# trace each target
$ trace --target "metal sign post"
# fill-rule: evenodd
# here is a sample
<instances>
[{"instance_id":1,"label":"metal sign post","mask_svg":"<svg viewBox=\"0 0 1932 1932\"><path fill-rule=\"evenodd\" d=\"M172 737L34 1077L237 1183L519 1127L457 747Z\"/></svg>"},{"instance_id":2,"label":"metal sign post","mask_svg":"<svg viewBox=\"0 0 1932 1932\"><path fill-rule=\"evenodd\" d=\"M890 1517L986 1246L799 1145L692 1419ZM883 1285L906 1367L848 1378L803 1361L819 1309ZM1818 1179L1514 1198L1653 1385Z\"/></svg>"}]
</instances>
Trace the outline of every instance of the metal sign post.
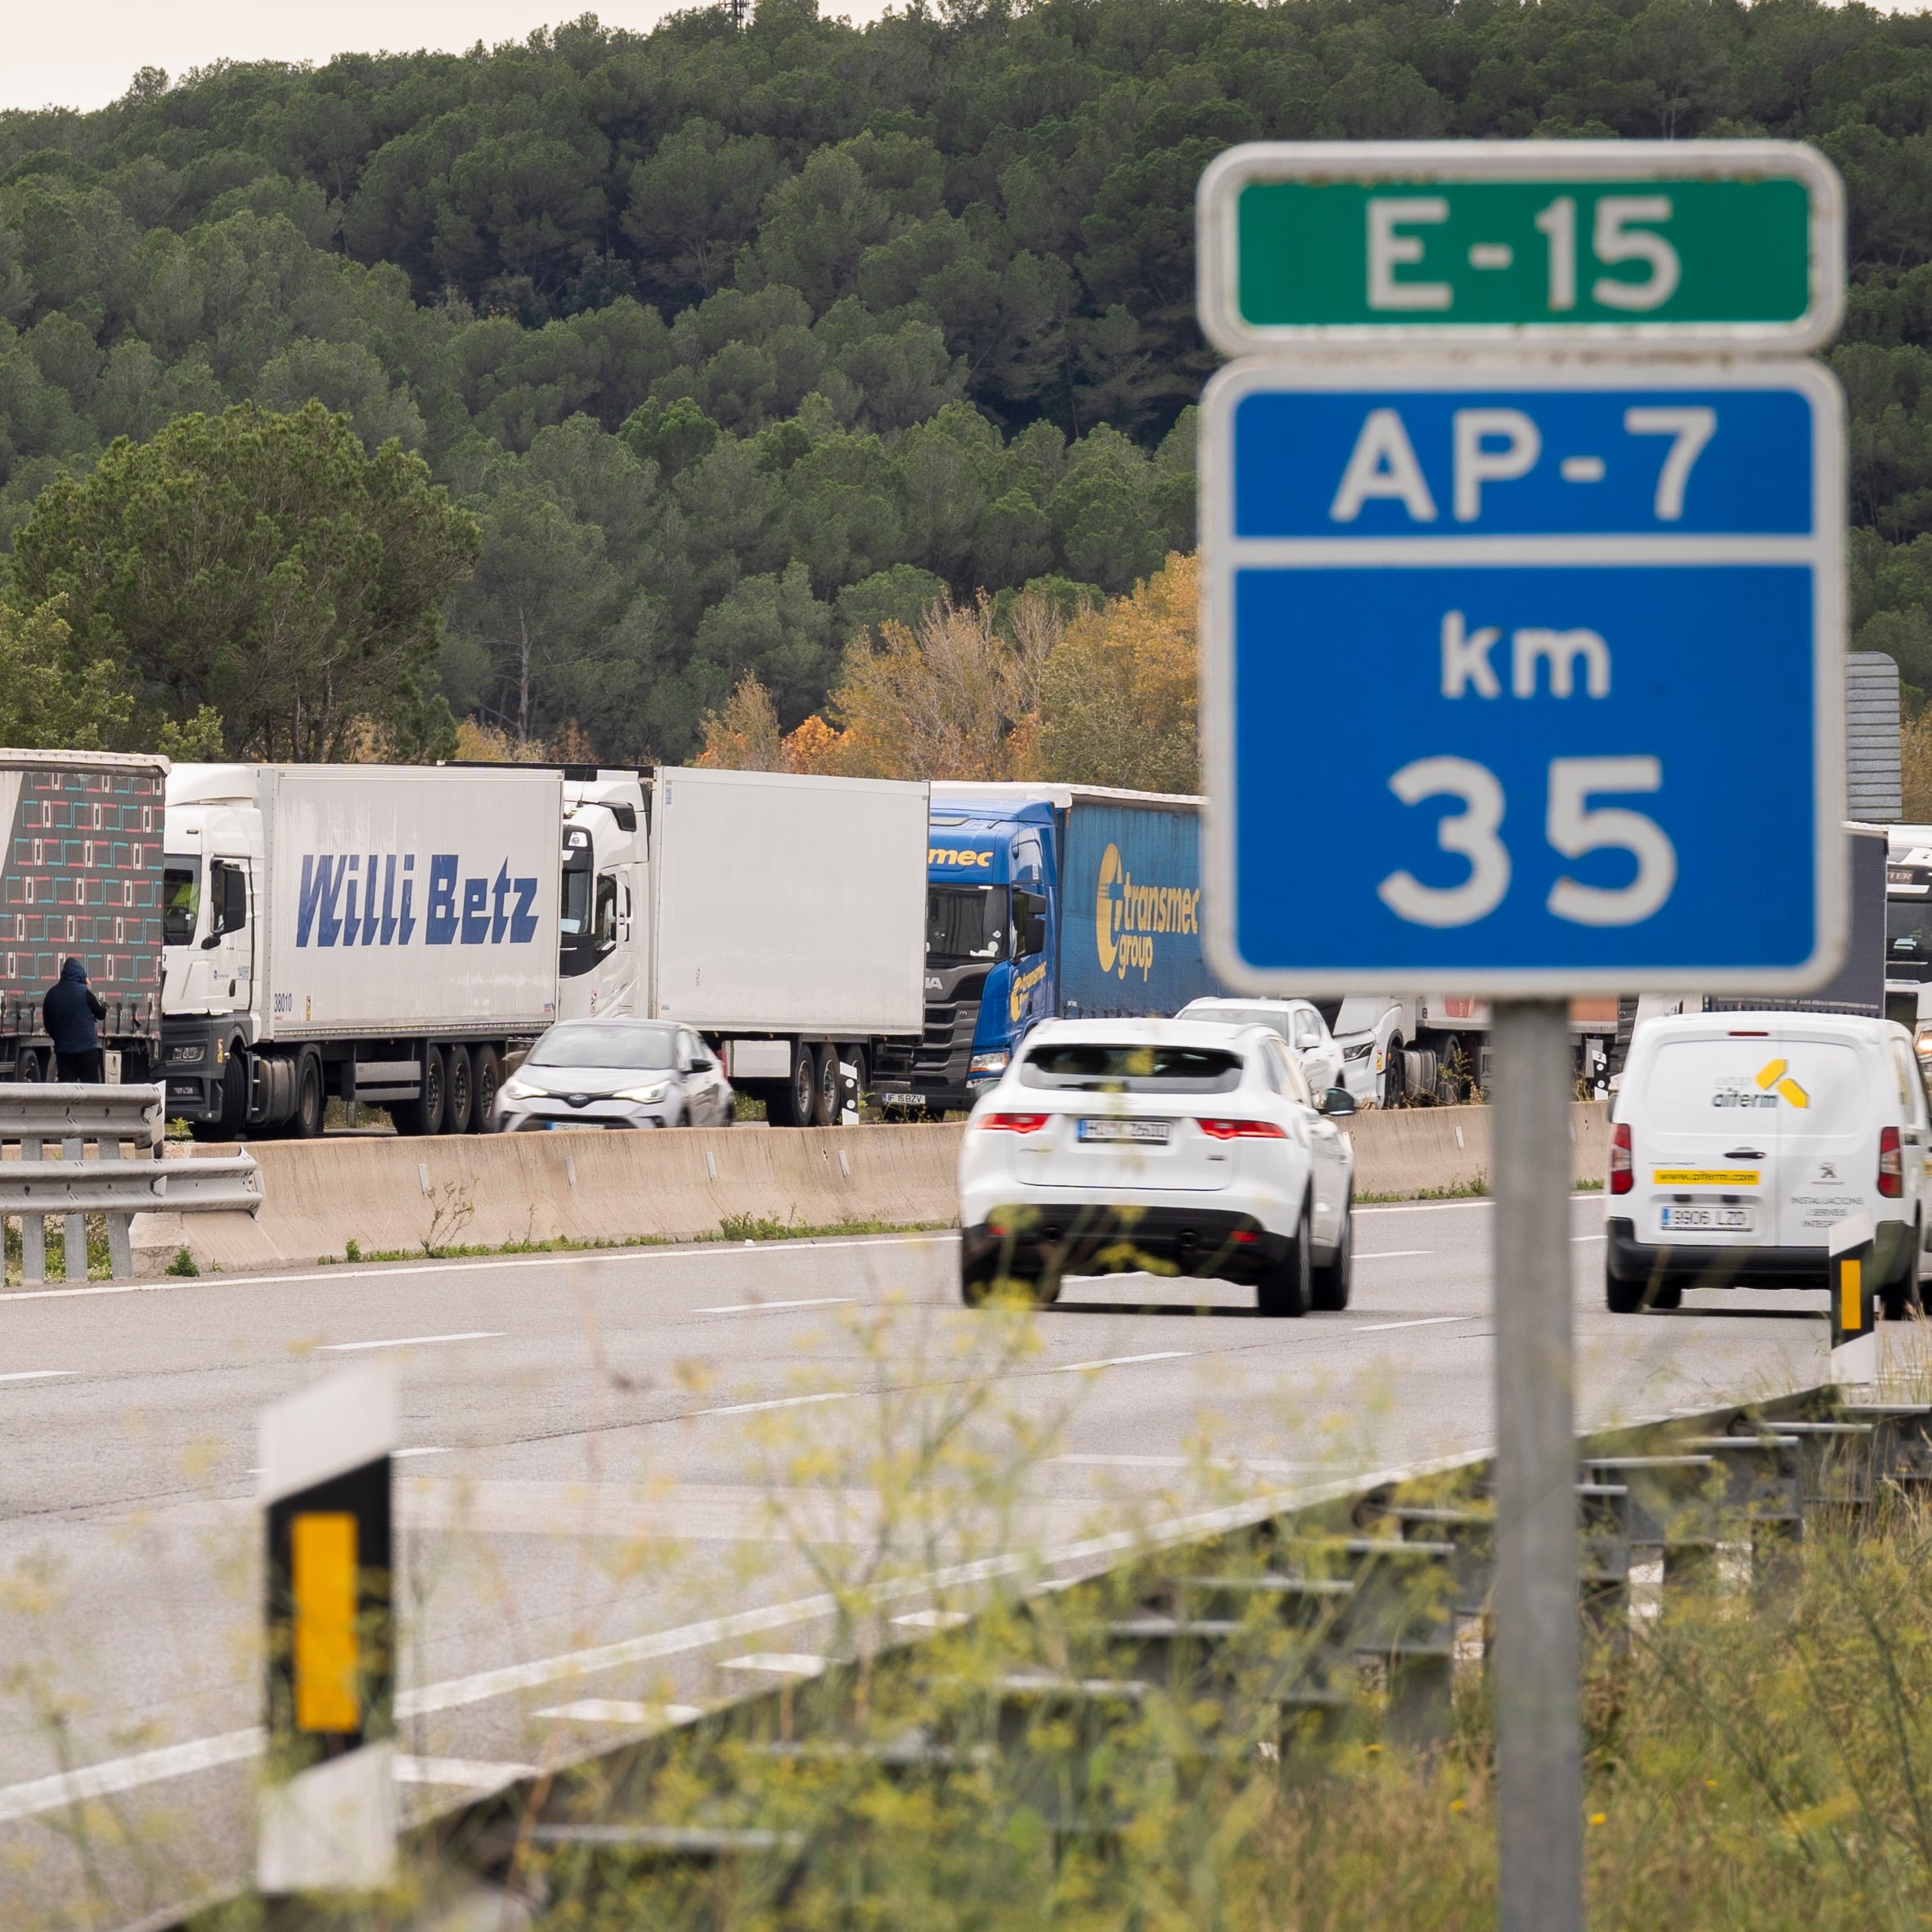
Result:
<instances>
[{"instance_id":1,"label":"metal sign post","mask_svg":"<svg viewBox=\"0 0 1932 1932\"><path fill-rule=\"evenodd\" d=\"M1219 347L1251 357L1218 373L1203 397L1201 473L1207 941L1216 969L1235 987L1307 995L1444 987L1493 999L1498 1582L1490 1668L1498 1755L1502 1921L1509 1932L1576 1932L1583 1916L1571 1278L1569 997L1711 985L1748 995L1803 991L1830 977L1844 954L1844 402L1828 372L1787 357L1826 340L1842 311L1842 195L1827 162L1790 143L1557 143L1257 146L1222 155L1202 177L1199 224L1202 325Z\"/></svg>"}]
</instances>

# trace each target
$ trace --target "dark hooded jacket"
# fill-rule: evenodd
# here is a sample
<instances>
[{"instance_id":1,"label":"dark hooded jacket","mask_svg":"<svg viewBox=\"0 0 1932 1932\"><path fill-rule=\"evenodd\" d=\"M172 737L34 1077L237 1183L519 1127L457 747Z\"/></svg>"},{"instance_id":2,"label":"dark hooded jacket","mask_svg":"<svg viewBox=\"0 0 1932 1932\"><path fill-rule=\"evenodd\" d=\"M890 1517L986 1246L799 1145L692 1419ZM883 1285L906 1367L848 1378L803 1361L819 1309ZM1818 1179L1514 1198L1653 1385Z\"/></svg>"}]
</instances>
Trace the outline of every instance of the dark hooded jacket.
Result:
<instances>
[{"instance_id":1,"label":"dark hooded jacket","mask_svg":"<svg viewBox=\"0 0 1932 1932\"><path fill-rule=\"evenodd\" d=\"M88 986L85 966L79 958L70 958L64 963L59 981L44 996L43 1012L44 1029L59 1054L78 1054L97 1050L100 1043L96 1022L106 1017L106 1007Z\"/></svg>"}]
</instances>

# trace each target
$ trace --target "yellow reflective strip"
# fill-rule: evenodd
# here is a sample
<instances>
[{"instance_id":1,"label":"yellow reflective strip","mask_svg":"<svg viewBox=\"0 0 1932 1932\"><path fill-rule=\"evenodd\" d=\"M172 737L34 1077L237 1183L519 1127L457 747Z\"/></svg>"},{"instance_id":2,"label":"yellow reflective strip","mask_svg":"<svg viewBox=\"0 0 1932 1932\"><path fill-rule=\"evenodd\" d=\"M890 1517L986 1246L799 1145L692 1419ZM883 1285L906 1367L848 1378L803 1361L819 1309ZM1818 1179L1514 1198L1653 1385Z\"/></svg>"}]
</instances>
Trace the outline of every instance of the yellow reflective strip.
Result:
<instances>
[{"instance_id":1,"label":"yellow reflective strip","mask_svg":"<svg viewBox=\"0 0 1932 1932\"><path fill-rule=\"evenodd\" d=\"M355 1732L362 1720L357 1692L357 1519L349 1512L314 1512L296 1516L291 1525L294 1723L299 1732Z\"/></svg>"},{"instance_id":2,"label":"yellow reflective strip","mask_svg":"<svg viewBox=\"0 0 1932 1932\"><path fill-rule=\"evenodd\" d=\"M1844 1330L1855 1332L1862 1329L1862 1265L1856 1256L1844 1258L1840 1264L1840 1327Z\"/></svg>"}]
</instances>

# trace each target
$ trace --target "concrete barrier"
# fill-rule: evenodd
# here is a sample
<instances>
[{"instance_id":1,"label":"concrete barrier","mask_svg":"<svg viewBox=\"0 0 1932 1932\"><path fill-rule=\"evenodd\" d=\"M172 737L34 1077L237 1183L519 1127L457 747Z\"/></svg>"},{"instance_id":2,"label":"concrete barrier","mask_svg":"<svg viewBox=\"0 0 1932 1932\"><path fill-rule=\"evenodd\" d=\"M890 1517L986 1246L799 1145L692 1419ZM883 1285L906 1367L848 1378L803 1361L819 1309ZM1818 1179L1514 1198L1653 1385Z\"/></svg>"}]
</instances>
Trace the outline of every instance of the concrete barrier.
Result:
<instances>
[{"instance_id":1,"label":"concrete barrier","mask_svg":"<svg viewBox=\"0 0 1932 1932\"><path fill-rule=\"evenodd\" d=\"M694 1130L655 1133L591 1132L411 1139L375 1137L252 1143L267 1196L259 1215L139 1215L133 1232L138 1262L157 1272L185 1245L201 1266L236 1271L311 1265L355 1242L364 1254L551 1241L687 1240L717 1233L729 1216L799 1227L833 1227L851 1221L952 1224L958 1216L955 1176L961 1127L958 1123L795 1130ZM1404 1197L1467 1190L1494 1177L1486 1108L1369 1111L1350 1121L1360 1195ZM1572 1112L1576 1178L1601 1180L1606 1163L1607 1111L1601 1103L1579 1103Z\"/></svg>"}]
</instances>

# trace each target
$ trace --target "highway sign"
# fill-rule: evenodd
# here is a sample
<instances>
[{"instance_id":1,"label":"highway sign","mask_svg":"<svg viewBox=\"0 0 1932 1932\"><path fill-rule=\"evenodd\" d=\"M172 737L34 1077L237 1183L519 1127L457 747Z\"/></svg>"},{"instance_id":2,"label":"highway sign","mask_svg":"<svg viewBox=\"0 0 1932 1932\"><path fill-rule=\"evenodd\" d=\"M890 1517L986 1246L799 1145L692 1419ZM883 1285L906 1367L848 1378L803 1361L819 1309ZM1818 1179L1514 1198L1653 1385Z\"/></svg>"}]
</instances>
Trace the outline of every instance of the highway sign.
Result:
<instances>
[{"instance_id":1,"label":"highway sign","mask_svg":"<svg viewBox=\"0 0 1932 1932\"><path fill-rule=\"evenodd\" d=\"M1229 354L1289 347L1428 342L1433 350L1510 341L1633 348L1639 344L1799 352L1822 345L1836 330L1843 306L1844 198L1837 173L1814 149L1778 141L1251 144L1228 151L1205 171L1199 187L1199 314L1207 337Z\"/></svg>"},{"instance_id":2,"label":"highway sign","mask_svg":"<svg viewBox=\"0 0 1932 1932\"><path fill-rule=\"evenodd\" d=\"M1810 363L1394 370L1253 362L1221 371L1205 396L1202 477L1209 941L1215 967L1232 985L1308 993L1447 983L1466 993L1523 996L1706 986L1743 991L1804 989L1828 977L1843 954L1843 398L1830 374Z\"/></svg>"}]
</instances>

